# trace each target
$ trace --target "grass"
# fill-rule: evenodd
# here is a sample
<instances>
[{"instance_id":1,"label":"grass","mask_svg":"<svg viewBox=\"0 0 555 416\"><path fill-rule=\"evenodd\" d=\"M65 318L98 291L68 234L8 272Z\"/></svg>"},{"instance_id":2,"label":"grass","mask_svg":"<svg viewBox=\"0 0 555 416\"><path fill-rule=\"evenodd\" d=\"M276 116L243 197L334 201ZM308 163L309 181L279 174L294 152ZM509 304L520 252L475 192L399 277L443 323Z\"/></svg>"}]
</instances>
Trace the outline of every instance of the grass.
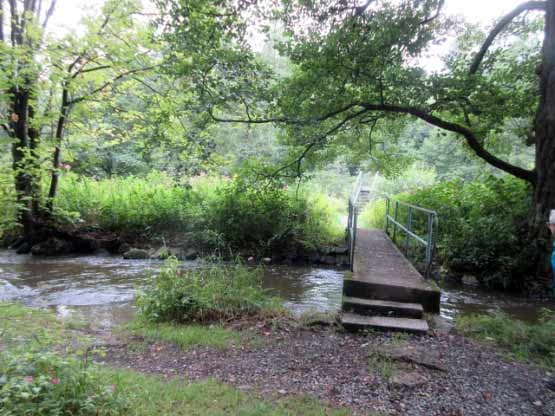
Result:
<instances>
[{"instance_id":1,"label":"grass","mask_svg":"<svg viewBox=\"0 0 555 416\"><path fill-rule=\"evenodd\" d=\"M370 373L376 373L382 378L386 381L390 379L393 373L394 369L394 365L392 359L387 355L376 349L372 349L369 354L368 363Z\"/></svg>"},{"instance_id":2,"label":"grass","mask_svg":"<svg viewBox=\"0 0 555 416\"><path fill-rule=\"evenodd\" d=\"M339 416L352 414L348 409L337 409L306 396L287 396L271 395L263 399L212 379L208 379L192 383L179 379L168 380L161 377L143 374L132 370L123 370L98 366L90 362L87 355L74 354L58 348L60 343L68 341L68 329L50 312L37 310L11 303L0 303L0 326L2 347L0 352L0 408L5 399L14 412L7 414L24 414L49 416L71 414L86 416L104 416L113 415L150 416L155 414L161 416L217 416L221 415L266 416ZM173 342L185 348L194 345L206 345L225 348L233 343L244 341L240 335L216 325L203 327L196 325L179 327L168 324L150 326L136 324L133 330L146 336Z\"/></svg>"},{"instance_id":3,"label":"grass","mask_svg":"<svg viewBox=\"0 0 555 416\"><path fill-rule=\"evenodd\" d=\"M0 344L10 348L15 348L24 345L28 348L50 346L59 343L63 340L64 330L64 325L52 314L48 312L29 308L16 303L12 303L0 302Z\"/></svg>"},{"instance_id":4,"label":"grass","mask_svg":"<svg viewBox=\"0 0 555 416\"><path fill-rule=\"evenodd\" d=\"M269 416L291 416L295 415L312 416L338 416L351 414L346 409L333 409L322 404L313 399L304 396L269 400L261 400L230 386L223 384L212 379L191 383L178 379L168 381L161 378L137 373L132 371L106 371L106 379L107 383L115 384L117 389L124 391L131 401L132 406L128 414L136 416L150 416L155 414L161 416L208 416L231 415L254 416L260 415Z\"/></svg>"},{"instance_id":5,"label":"grass","mask_svg":"<svg viewBox=\"0 0 555 416\"><path fill-rule=\"evenodd\" d=\"M540 320L537 324L531 324L516 320L501 312L490 314L480 314L465 316L459 316L456 321L456 327L462 334L491 344L501 348L515 358L521 361L535 363L543 367L555 369L555 312L545 309Z\"/></svg>"},{"instance_id":6,"label":"grass","mask_svg":"<svg viewBox=\"0 0 555 416\"><path fill-rule=\"evenodd\" d=\"M257 344L261 341L254 334L250 335L242 332L227 329L218 324L206 326L194 324L190 325L177 325L170 323L150 323L143 320L137 319L126 327L124 333L128 332L134 335L142 337L150 341L163 341L171 343L177 346L184 351L193 347L211 347L221 350L225 350L234 346L247 344L252 345Z\"/></svg>"},{"instance_id":7,"label":"grass","mask_svg":"<svg viewBox=\"0 0 555 416\"><path fill-rule=\"evenodd\" d=\"M124 236L157 239L163 237L168 239L189 240L205 251L223 253L248 251L252 254L267 255L292 246L302 246L306 248L316 248L333 244L342 239L344 230L340 223L342 208L338 201L324 194L312 192L297 193L277 183L260 183L245 175L236 175L231 181L218 177L198 178L189 184L182 184L166 174L152 171L147 177L117 177L99 180L68 173L61 180L59 193L55 203L57 220L63 224L69 224L82 228L117 233Z\"/></svg>"}]
</instances>

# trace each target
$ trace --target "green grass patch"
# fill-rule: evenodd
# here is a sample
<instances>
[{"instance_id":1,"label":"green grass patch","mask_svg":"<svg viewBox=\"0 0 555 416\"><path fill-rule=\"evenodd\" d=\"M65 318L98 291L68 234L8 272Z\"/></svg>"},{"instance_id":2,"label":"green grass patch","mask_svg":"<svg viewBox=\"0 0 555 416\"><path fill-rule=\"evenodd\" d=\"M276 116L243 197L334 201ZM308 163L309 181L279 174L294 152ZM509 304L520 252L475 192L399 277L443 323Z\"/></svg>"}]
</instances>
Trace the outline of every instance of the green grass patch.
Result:
<instances>
[{"instance_id":1,"label":"green grass patch","mask_svg":"<svg viewBox=\"0 0 555 416\"><path fill-rule=\"evenodd\" d=\"M49 346L59 343L63 340L64 330L63 324L50 312L29 308L16 303L10 303L0 302L0 343L9 348L15 348L23 345L29 348Z\"/></svg>"},{"instance_id":2,"label":"green grass patch","mask_svg":"<svg viewBox=\"0 0 555 416\"><path fill-rule=\"evenodd\" d=\"M456 328L464 335L493 344L508 352L517 359L527 362L533 362L541 366L553 369L555 365L555 312L545 309L540 320L537 324L531 324L511 318L507 315L501 312L490 314L480 314L465 316L459 316L456 321Z\"/></svg>"},{"instance_id":3,"label":"green grass patch","mask_svg":"<svg viewBox=\"0 0 555 416\"><path fill-rule=\"evenodd\" d=\"M113 371L107 373L107 382L115 385L129 397L132 406L128 414L138 416L165 415L202 416L236 415L249 416L291 416L295 415L312 416L338 416L351 414L346 410L329 408L313 399L305 397L285 398L272 401L263 401L242 392L234 388L211 379L193 383L188 383L179 379L168 381L158 377L149 376L130 371Z\"/></svg>"},{"instance_id":4,"label":"green grass patch","mask_svg":"<svg viewBox=\"0 0 555 416\"><path fill-rule=\"evenodd\" d=\"M163 341L171 343L178 346L183 350L199 346L210 347L223 350L239 345L243 345L247 344L252 345L257 344L261 341L253 334L226 329L222 325L216 324L206 326L194 324L188 325L178 325L170 323L151 323L140 320L136 320L124 328L130 333L144 338L150 341Z\"/></svg>"}]
</instances>

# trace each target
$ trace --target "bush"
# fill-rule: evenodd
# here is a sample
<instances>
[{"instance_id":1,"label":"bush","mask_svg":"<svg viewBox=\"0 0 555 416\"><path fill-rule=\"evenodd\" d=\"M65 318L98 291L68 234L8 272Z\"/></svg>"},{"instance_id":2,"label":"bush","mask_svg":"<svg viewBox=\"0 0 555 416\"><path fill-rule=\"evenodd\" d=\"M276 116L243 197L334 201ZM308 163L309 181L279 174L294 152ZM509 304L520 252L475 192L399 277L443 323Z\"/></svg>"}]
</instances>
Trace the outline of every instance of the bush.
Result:
<instances>
[{"instance_id":1,"label":"bush","mask_svg":"<svg viewBox=\"0 0 555 416\"><path fill-rule=\"evenodd\" d=\"M480 315L460 316L456 322L457 329L465 335L491 342L511 352L518 358L525 361L532 361L550 368L555 368L555 313L545 308L538 324L529 324L522 321L513 319L501 312L497 312L490 315Z\"/></svg>"},{"instance_id":2,"label":"bush","mask_svg":"<svg viewBox=\"0 0 555 416\"><path fill-rule=\"evenodd\" d=\"M86 361L80 362L69 358L63 359L53 353L38 353L12 354L5 352L0 356L0 407L2 415L80 416L119 415L124 413L125 405L116 386L103 383L97 370L87 365Z\"/></svg>"},{"instance_id":3,"label":"bush","mask_svg":"<svg viewBox=\"0 0 555 416\"><path fill-rule=\"evenodd\" d=\"M278 310L279 302L265 293L261 286L261 270L246 267L238 263L230 265L225 265L218 263L207 263L194 270L181 270L178 262L174 259L169 259L158 275L153 277L144 290L138 294L136 302L141 316L150 322L202 322L229 319L257 314L266 311Z\"/></svg>"},{"instance_id":4,"label":"bush","mask_svg":"<svg viewBox=\"0 0 555 416\"><path fill-rule=\"evenodd\" d=\"M273 179L255 177L246 170L218 189L214 197L208 200L205 215L206 226L201 228L209 230L215 235L222 246L218 248L233 252L244 250L249 250L259 255L282 251L298 245L308 248L312 248L333 243L341 237L342 231L339 221L340 216L338 212L330 203L328 198L322 195L290 192L285 185Z\"/></svg>"},{"instance_id":5,"label":"bush","mask_svg":"<svg viewBox=\"0 0 555 416\"><path fill-rule=\"evenodd\" d=\"M438 213L439 233L437 240L437 252L439 260L450 272L457 274L472 274L487 286L501 288L520 288L522 275L529 265L526 262L526 243L522 237L531 200L531 189L523 181L510 177L497 178L491 177L484 180L467 183L461 181L445 182L408 194L402 194L392 197L419 206L434 210ZM381 201L370 206L362 214L362 224L382 227L385 214L385 203ZM422 236L426 231L424 218L415 218L414 225ZM399 218L405 218L406 212L400 209Z\"/></svg>"}]
</instances>

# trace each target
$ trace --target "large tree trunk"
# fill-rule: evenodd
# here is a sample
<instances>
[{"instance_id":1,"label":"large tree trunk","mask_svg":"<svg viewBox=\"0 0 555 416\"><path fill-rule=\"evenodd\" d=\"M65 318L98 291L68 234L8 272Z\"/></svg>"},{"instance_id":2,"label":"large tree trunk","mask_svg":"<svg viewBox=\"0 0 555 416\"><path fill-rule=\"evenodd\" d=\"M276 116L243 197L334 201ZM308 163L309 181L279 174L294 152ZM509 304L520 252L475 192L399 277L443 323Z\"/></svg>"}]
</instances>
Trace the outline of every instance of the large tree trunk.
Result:
<instances>
[{"instance_id":1,"label":"large tree trunk","mask_svg":"<svg viewBox=\"0 0 555 416\"><path fill-rule=\"evenodd\" d=\"M55 146L52 163L52 171L47 203L47 209L49 214L52 214L54 206L54 200L57 194L59 180L61 160L61 148L66 124L70 109L69 98L69 92L67 84L64 84L62 95L62 101L55 136Z\"/></svg>"},{"instance_id":2,"label":"large tree trunk","mask_svg":"<svg viewBox=\"0 0 555 416\"><path fill-rule=\"evenodd\" d=\"M14 137L14 141L12 147L13 163L13 167L15 174L15 188L17 197L18 209L18 223L22 226L24 239L28 239L33 233L34 224L33 215L32 193L34 188L33 183L33 176L29 167L29 161L31 156L29 150L29 92L20 90L12 90L12 112L10 118L10 126Z\"/></svg>"},{"instance_id":3,"label":"large tree trunk","mask_svg":"<svg viewBox=\"0 0 555 416\"><path fill-rule=\"evenodd\" d=\"M537 242L540 255L538 259L539 273L545 273L548 267L547 255L549 251L549 233L546 224L551 209L555 209L555 0L548 0L546 4L545 25L545 35L542 53L542 63L538 70L540 85L540 101L535 121L536 153L536 159L537 181L535 185L534 205L531 214L530 224L532 235Z\"/></svg>"}]
</instances>

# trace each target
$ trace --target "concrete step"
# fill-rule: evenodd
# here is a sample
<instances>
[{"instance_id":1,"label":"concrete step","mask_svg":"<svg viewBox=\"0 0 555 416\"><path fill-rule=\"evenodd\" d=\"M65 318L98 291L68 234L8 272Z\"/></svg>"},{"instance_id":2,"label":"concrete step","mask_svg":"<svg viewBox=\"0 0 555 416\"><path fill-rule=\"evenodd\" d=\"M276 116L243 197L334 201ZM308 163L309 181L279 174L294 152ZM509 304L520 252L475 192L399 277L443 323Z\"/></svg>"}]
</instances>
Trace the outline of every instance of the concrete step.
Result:
<instances>
[{"instance_id":1,"label":"concrete step","mask_svg":"<svg viewBox=\"0 0 555 416\"><path fill-rule=\"evenodd\" d=\"M399 318L370 316L364 316L351 313L343 313L342 318L342 325L349 330L354 330L373 329L383 331L399 331L425 335L429 330L428 323L422 319Z\"/></svg>"},{"instance_id":2,"label":"concrete step","mask_svg":"<svg viewBox=\"0 0 555 416\"><path fill-rule=\"evenodd\" d=\"M344 278L343 295L349 297L404 303L416 303L422 305L425 312L439 313L440 299L440 291L427 282L422 279L408 280L404 280L397 277L393 274L387 277L385 280L379 279L377 275L365 276L355 273L352 278Z\"/></svg>"},{"instance_id":3,"label":"concrete step","mask_svg":"<svg viewBox=\"0 0 555 416\"><path fill-rule=\"evenodd\" d=\"M349 297L343 297L343 310L347 312L352 312L363 315L381 316L390 317L413 318L418 319L422 318L424 310L421 304L413 303L387 301Z\"/></svg>"}]
</instances>

